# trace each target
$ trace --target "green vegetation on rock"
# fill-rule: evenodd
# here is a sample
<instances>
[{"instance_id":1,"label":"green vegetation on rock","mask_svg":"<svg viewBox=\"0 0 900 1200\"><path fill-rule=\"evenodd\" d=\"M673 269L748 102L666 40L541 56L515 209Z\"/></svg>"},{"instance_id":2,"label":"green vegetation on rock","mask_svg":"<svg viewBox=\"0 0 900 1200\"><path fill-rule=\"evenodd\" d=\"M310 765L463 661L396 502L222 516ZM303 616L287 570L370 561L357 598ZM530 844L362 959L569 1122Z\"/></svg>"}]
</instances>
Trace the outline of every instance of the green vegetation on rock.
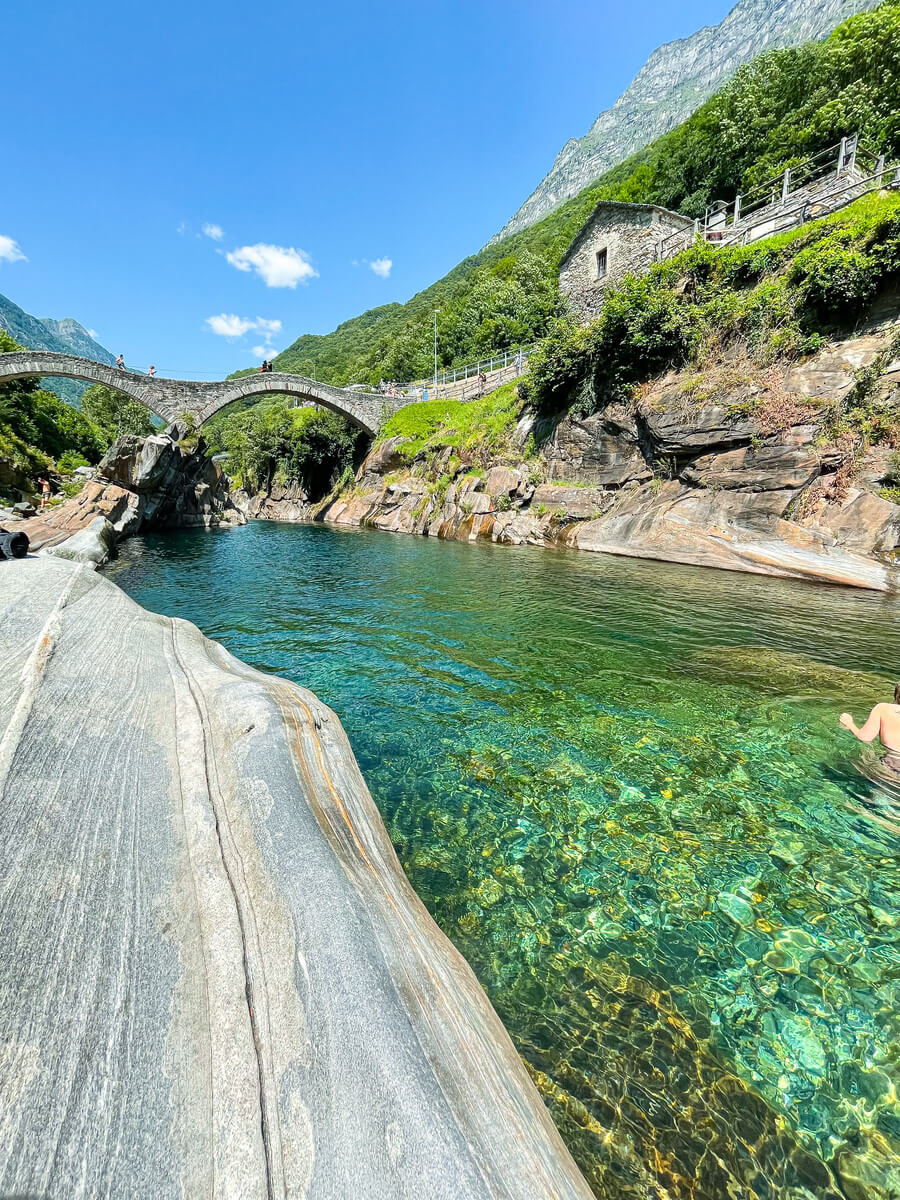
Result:
<instances>
[{"instance_id":1,"label":"green vegetation on rock","mask_svg":"<svg viewBox=\"0 0 900 1200\"><path fill-rule=\"evenodd\" d=\"M556 321L549 337L529 361L529 371L519 390L538 411L551 412L570 406L584 415L607 403L631 399L635 386L662 370L704 360L739 342L759 365L798 357L819 348L827 334L852 326L878 292L900 274L900 195L870 195L832 216L748 247L716 248L700 244L663 263L656 264L641 278L627 278L608 294L599 317L585 328L566 318Z\"/></svg>"},{"instance_id":2,"label":"green vegetation on rock","mask_svg":"<svg viewBox=\"0 0 900 1200\"><path fill-rule=\"evenodd\" d=\"M0 385L0 466L5 466L4 475L9 481L28 478L52 468L54 459L68 452L75 452L91 463L98 461L106 447L101 434L83 415L53 394L40 388L38 380L28 379ZM22 348L5 330L0 330L0 353L11 353Z\"/></svg>"},{"instance_id":3,"label":"green vegetation on rock","mask_svg":"<svg viewBox=\"0 0 900 1200\"><path fill-rule=\"evenodd\" d=\"M509 383L479 400L470 402L437 400L410 405L399 410L384 426L379 435L379 443L395 436L406 439L398 446L399 453L408 460L449 446L468 461L499 457L509 447L522 406L514 383Z\"/></svg>"},{"instance_id":4,"label":"green vegetation on rock","mask_svg":"<svg viewBox=\"0 0 900 1200\"><path fill-rule=\"evenodd\" d=\"M269 490L274 482L299 484L311 499L318 499L360 459L366 440L364 433L336 414L311 407L294 408L286 397L275 397L249 407L228 413L218 422L211 422L205 431L212 451L227 453L226 469L236 483L252 493Z\"/></svg>"},{"instance_id":5,"label":"green vegetation on rock","mask_svg":"<svg viewBox=\"0 0 900 1200\"><path fill-rule=\"evenodd\" d=\"M67 473L82 465L97 463L113 440L122 433L151 433L153 428L149 415L143 407L122 394L100 385L93 386L84 393L82 412L40 386L38 379L23 379L0 385L0 474L6 489L22 490L39 475L54 470ZM5 330L0 329L0 353L10 353L23 349Z\"/></svg>"},{"instance_id":6,"label":"green vegetation on rock","mask_svg":"<svg viewBox=\"0 0 900 1200\"><path fill-rule=\"evenodd\" d=\"M83 414L102 433L108 445L122 435L129 434L145 437L154 432L153 422L147 409L140 403L105 385L93 384L84 392L81 404Z\"/></svg>"}]
</instances>

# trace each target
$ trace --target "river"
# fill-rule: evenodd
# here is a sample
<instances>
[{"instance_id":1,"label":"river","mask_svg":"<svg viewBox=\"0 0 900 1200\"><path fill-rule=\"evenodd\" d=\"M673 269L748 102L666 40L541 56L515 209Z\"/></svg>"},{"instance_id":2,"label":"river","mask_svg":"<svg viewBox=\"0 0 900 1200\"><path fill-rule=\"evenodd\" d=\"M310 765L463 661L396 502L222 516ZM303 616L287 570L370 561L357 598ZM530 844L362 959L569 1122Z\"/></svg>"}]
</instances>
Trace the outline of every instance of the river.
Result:
<instances>
[{"instance_id":1,"label":"river","mask_svg":"<svg viewBox=\"0 0 900 1200\"><path fill-rule=\"evenodd\" d=\"M192 620L243 660L314 689L339 715L407 873L429 910L476 970L596 1194L601 1198L876 1197L898 1194L900 1135L900 799L877 783L877 756L837 727L844 708L860 721L900 674L900 604L876 594L599 555L473 545L313 526L256 523L228 532L187 531L132 539L107 574L145 607Z\"/></svg>"}]
</instances>

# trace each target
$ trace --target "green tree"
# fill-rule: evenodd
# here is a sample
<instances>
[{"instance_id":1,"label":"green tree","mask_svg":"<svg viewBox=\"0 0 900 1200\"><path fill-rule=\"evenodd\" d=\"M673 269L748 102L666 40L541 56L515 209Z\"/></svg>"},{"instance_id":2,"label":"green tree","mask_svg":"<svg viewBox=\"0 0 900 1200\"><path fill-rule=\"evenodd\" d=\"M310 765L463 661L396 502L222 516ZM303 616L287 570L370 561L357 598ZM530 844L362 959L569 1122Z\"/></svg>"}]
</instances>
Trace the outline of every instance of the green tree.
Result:
<instances>
[{"instance_id":1,"label":"green tree","mask_svg":"<svg viewBox=\"0 0 900 1200\"><path fill-rule=\"evenodd\" d=\"M148 411L143 405L120 392L103 384L94 384L87 389L82 398L82 413L100 430L108 445L124 434L147 436L155 431Z\"/></svg>"},{"instance_id":2,"label":"green tree","mask_svg":"<svg viewBox=\"0 0 900 1200\"><path fill-rule=\"evenodd\" d=\"M97 462L104 452L107 443L100 432L87 417L53 394L41 389L38 379L22 379L0 386L0 425L6 430L8 437L45 455L57 458L68 451L76 452L90 462ZM23 348L7 333L0 329L0 353L9 353Z\"/></svg>"},{"instance_id":3,"label":"green tree","mask_svg":"<svg viewBox=\"0 0 900 1200\"><path fill-rule=\"evenodd\" d=\"M210 431L211 448L228 453L227 471L250 492L268 491L275 479L299 483L313 500L320 498L343 471L359 462L367 440L364 434L339 415L310 407L292 408L284 397L276 397L230 414L222 421L215 423Z\"/></svg>"}]
</instances>

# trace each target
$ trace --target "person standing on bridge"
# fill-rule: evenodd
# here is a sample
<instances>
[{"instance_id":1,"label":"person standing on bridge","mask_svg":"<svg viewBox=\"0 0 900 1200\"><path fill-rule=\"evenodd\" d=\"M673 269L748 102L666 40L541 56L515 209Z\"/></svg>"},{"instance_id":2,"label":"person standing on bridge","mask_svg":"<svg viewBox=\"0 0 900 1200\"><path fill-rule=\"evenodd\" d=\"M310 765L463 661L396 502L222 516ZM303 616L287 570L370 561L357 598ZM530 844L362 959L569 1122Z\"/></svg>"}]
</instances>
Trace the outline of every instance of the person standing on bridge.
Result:
<instances>
[{"instance_id":1,"label":"person standing on bridge","mask_svg":"<svg viewBox=\"0 0 900 1200\"><path fill-rule=\"evenodd\" d=\"M155 365L150 365L148 369L148 375L151 377L155 377Z\"/></svg>"},{"instance_id":2,"label":"person standing on bridge","mask_svg":"<svg viewBox=\"0 0 900 1200\"><path fill-rule=\"evenodd\" d=\"M124 371L124 359L122 354L119 354L116 358L115 363L117 368Z\"/></svg>"},{"instance_id":3,"label":"person standing on bridge","mask_svg":"<svg viewBox=\"0 0 900 1200\"><path fill-rule=\"evenodd\" d=\"M480 371L477 380L479 391L479 396L484 396L487 382L485 372Z\"/></svg>"},{"instance_id":4,"label":"person standing on bridge","mask_svg":"<svg viewBox=\"0 0 900 1200\"><path fill-rule=\"evenodd\" d=\"M521 375L522 370L524 363L524 356L520 348L514 360L515 366L515 371L517 376Z\"/></svg>"},{"instance_id":5,"label":"person standing on bridge","mask_svg":"<svg viewBox=\"0 0 900 1200\"><path fill-rule=\"evenodd\" d=\"M263 360L263 361L259 369L259 373L266 373L268 370L268 364L267 360Z\"/></svg>"}]
</instances>

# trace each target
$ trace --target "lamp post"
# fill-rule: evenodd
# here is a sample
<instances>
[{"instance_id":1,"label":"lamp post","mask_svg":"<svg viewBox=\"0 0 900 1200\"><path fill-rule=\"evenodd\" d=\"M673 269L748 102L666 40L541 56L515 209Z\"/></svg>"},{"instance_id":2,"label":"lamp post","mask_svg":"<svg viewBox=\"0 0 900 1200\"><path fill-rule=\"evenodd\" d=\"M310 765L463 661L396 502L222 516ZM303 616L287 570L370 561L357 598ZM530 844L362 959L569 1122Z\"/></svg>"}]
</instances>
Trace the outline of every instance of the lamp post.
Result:
<instances>
[{"instance_id":1,"label":"lamp post","mask_svg":"<svg viewBox=\"0 0 900 1200\"><path fill-rule=\"evenodd\" d=\"M439 310L435 309L433 312L434 330L434 370L433 383L434 393L436 397L437 385L437 315Z\"/></svg>"}]
</instances>

